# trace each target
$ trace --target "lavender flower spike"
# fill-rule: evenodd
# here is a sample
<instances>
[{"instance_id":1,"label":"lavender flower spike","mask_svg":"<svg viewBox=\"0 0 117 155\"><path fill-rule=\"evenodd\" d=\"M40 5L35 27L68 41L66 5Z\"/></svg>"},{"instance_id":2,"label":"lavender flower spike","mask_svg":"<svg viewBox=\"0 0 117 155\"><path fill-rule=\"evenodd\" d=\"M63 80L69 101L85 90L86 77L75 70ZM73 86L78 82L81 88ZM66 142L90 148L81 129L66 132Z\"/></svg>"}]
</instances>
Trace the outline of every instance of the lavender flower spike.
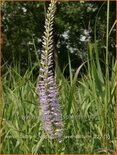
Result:
<instances>
[{"instance_id":1,"label":"lavender flower spike","mask_svg":"<svg viewBox=\"0 0 117 155\"><path fill-rule=\"evenodd\" d=\"M41 117L44 129L50 139L58 139L59 143L61 141L63 124L62 123L61 114L59 104L57 99L55 82L54 75L52 69L53 71L53 21L56 8L56 2L55 0L51 0L51 2L48 9L46 18L45 23L45 30L43 38L43 49L41 55L41 59L39 76L38 89L39 100L41 109Z\"/></svg>"}]
</instances>

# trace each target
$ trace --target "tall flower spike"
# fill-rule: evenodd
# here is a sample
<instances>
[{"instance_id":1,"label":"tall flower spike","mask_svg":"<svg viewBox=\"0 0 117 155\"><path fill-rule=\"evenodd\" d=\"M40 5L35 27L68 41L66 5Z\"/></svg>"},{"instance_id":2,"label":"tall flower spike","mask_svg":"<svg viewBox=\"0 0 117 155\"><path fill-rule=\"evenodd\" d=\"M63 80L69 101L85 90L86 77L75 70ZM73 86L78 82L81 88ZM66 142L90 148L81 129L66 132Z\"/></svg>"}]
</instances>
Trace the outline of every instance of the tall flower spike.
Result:
<instances>
[{"instance_id":1,"label":"tall flower spike","mask_svg":"<svg viewBox=\"0 0 117 155\"><path fill-rule=\"evenodd\" d=\"M50 139L58 139L59 143L61 141L62 131L63 124L62 123L61 114L59 104L57 99L55 81L53 71L53 24L54 16L56 8L56 2L55 0L51 0L51 2L49 5L46 17L45 24L45 30L43 38L43 49L41 55L41 63L39 77L38 88L38 92L41 110L41 117L44 129Z\"/></svg>"}]
</instances>

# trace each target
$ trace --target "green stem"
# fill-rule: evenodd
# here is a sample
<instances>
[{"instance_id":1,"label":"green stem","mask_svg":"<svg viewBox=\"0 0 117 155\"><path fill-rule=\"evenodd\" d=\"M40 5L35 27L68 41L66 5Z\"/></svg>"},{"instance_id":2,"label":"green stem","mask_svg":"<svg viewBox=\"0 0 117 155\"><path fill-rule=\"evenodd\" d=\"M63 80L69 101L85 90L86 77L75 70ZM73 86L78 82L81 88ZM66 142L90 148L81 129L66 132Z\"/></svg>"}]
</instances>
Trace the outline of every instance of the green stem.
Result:
<instances>
[{"instance_id":1,"label":"green stem","mask_svg":"<svg viewBox=\"0 0 117 155\"><path fill-rule=\"evenodd\" d=\"M109 58L107 57L109 57L108 53L109 55L108 47L108 43L109 39L108 41L109 27L109 10L110 4L109 0L107 2L107 20L106 35L106 90L105 94L106 92L105 96L106 94L105 99L105 133L107 136L108 128L107 130L108 120L107 116L108 112L108 107L109 93L109 66L108 62L109 64L108 60ZM108 144L107 139L105 136L105 142L106 148Z\"/></svg>"}]
</instances>

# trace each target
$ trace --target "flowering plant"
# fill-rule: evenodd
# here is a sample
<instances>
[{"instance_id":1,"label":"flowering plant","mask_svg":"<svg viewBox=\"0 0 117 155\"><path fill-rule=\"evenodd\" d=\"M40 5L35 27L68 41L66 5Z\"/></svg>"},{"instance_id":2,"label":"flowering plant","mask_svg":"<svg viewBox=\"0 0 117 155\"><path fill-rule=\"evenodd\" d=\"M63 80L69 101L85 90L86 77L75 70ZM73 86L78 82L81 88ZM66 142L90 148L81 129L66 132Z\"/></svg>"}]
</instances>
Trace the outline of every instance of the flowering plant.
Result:
<instances>
[{"instance_id":1,"label":"flowering plant","mask_svg":"<svg viewBox=\"0 0 117 155\"><path fill-rule=\"evenodd\" d=\"M59 142L61 141L62 131L62 126L61 114L59 104L57 99L55 81L53 71L53 21L56 8L56 1L51 1L51 2L48 9L46 18L45 23L45 30L43 38L43 49L41 55L40 70L39 74L38 91L39 98L41 109L41 117L44 129L50 139L55 138L56 138L60 141Z\"/></svg>"}]
</instances>

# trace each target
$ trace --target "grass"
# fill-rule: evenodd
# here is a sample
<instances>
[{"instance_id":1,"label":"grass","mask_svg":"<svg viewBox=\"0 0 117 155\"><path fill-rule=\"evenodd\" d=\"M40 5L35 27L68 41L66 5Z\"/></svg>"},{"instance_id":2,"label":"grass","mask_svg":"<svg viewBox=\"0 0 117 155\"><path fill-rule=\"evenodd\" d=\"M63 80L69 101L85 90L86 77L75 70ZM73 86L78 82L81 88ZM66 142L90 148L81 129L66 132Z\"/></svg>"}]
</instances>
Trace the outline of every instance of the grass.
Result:
<instances>
[{"instance_id":1,"label":"grass","mask_svg":"<svg viewBox=\"0 0 117 155\"><path fill-rule=\"evenodd\" d=\"M76 71L75 75L72 74L71 63L69 56L68 57L68 61L70 76L69 81L63 76L63 72L59 77L61 78L57 82L57 88L59 92L58 98L61 106L61 108L64 126L63 140L61 144L53 140L51 141L47 138L44 132L41 124L40 115L40 109L39 104L38 97L36 93L36 89L37 77L36 80L33 74L33 70L38 67L39 62L32 65L30 59L29 62L30 66L23 76L21 73L20 64L14 67L5 65L3 66L7 71L4 73L2 82L3 88L3 111L2 134L2 153L7 154L7 153L12 154L26 153L35 154L56 154L54 153L63 154L82 154L105 153L114 153L116 148L115 149L116 141L116 129L115 125L116 121L115 112L115 91L116 87L115 76L115 64L114 57L109 65L108 63L108 52L109 14L109 3L108 1L107 16L106 56L105 65L105 72L103 72L101 66L102 62L98 55L99 51L97 43L90 43L89 48L87 61L82 64ZM84 66L86 66L87 74L82 76L78 81L78 77L80 70Z\"/></svg>"},{"instance_id":2,"label":"grass","mask_svg":"<svg viewBox=\"0 0 117 155\"><path fill-rule=\"evenodd\" d=\"M57 142L49 141L43 131L41 125L41 121L39 117L39 103L35 88L37 80L34 80L33 73L32 75L33 69L28 71L22 76L17 72L17 67L13 68L8 66L8 71L4 74L3 79L3 110L2 145L2 153L39 153L37 154L45 153L43 154L52 153L82 153L97 153L102 147L102 153L112 153L113 150L115 150L115 64L112 60L112 69L110 77L108 83L109 83L108 88L109 95L108 99L108 103L104 103L107 101L106 96L106 78L103 74L100 66L99 61L94 61L92 51L95 50L95 44L90 44L90 57L92 60L88 62L88 74L84 76L78 81L76 77L81 69L79 68L74 76L70 70L72 78L70 78L70 81L64 78L63 74L62 74L58 84L59 96L59 101L61 106L64 125L64 129L63 140L62 144L58 144ZM87 63L87 62L79 66L81 67ZM69 61L69 67L70 65L70 59Z\"/></svg>"}]
</instances>

